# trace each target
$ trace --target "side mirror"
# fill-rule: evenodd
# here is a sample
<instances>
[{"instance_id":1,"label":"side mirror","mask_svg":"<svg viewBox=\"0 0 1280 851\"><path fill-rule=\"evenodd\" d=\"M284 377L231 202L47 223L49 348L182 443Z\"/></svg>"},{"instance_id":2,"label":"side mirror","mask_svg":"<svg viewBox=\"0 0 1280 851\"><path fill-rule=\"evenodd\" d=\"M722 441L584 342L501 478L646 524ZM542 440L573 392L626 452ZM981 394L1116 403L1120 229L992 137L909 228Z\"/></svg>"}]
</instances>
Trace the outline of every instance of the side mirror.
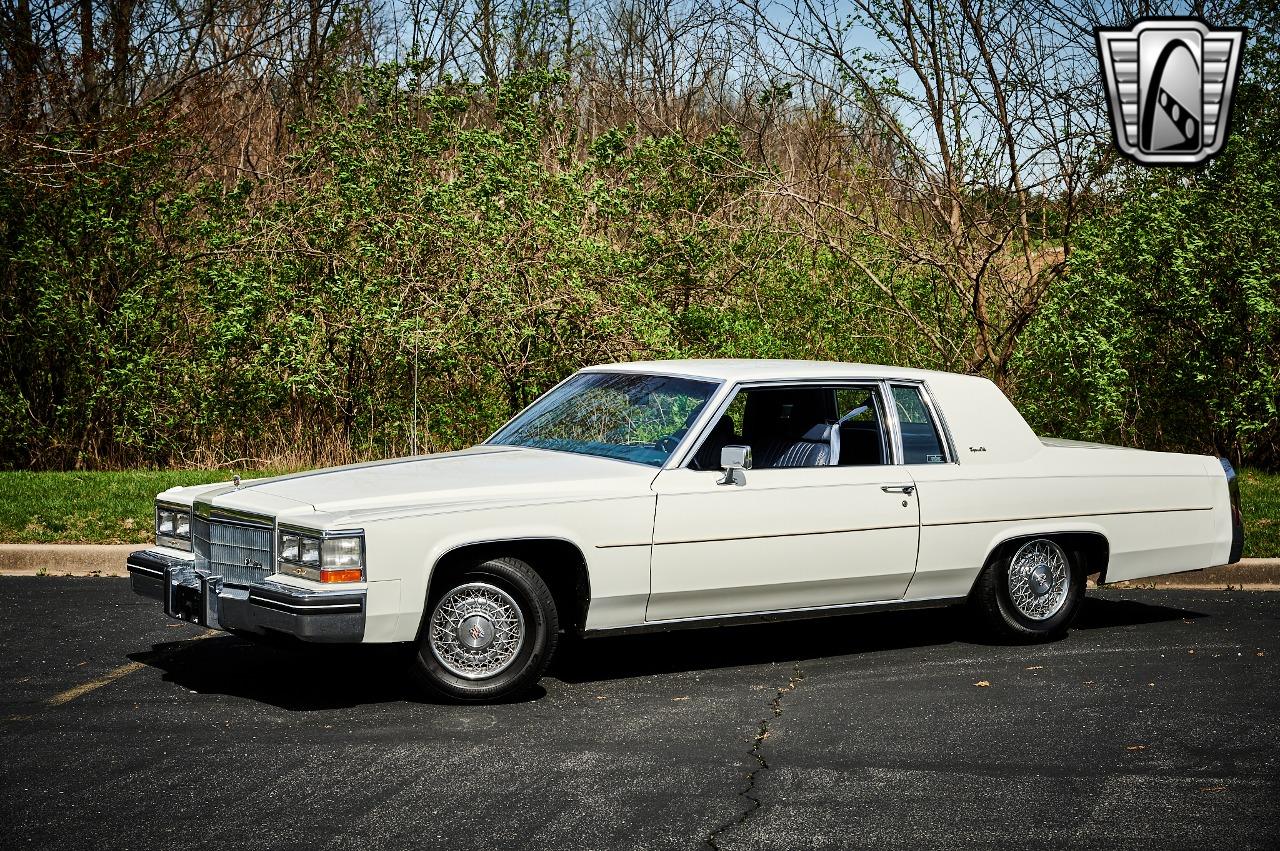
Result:
<instances>
[{"instance_id":1,"label":"side mirror","mask_svg":"<svg viewBox=\"0 0 1280 851\"><path fill-rule=\"evenodd\" d=\"M746 484L744 470L751 469L752 465L751 447L744 445L729 445L722 448L721 453L720 465L725 474L718 484L731 484L742 486Z\"/></svg>"}]
</instances>

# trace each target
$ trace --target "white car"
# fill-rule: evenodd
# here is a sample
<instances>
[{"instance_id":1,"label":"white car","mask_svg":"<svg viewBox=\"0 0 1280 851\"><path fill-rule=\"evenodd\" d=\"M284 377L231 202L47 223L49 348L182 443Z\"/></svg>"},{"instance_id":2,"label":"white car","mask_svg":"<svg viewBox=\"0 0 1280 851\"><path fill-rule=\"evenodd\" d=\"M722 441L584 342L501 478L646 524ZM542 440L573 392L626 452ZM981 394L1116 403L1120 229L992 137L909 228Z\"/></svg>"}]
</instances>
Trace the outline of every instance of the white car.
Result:
<instances>
[{"instance_id":1,"label":"white car","mask_svg":"<svg viewBox=\"0 0 1280 851\"><path fill-rule=\"evenodd\" d=\"M128 556L134 591L163 600L166 614L241 634L286 634L311 642L412 643L415 676L435 694L459 700L492 700L529 687L544 671L562 633L600 635L906 607L968 604L992 629L1009 638L1036 641L1063 635L1077 611L1090 573L1104 583L1236 562L1244 542L1234 472L1227 461L1209 456L1152 452L1039 438L995 385L982 378L891 367L808 361L705 360L614 364L582 369L551 390L479 446L456 452L354 465L240 483L170 489L156 499L157 546Z\"/></svg>"}]
</instances>

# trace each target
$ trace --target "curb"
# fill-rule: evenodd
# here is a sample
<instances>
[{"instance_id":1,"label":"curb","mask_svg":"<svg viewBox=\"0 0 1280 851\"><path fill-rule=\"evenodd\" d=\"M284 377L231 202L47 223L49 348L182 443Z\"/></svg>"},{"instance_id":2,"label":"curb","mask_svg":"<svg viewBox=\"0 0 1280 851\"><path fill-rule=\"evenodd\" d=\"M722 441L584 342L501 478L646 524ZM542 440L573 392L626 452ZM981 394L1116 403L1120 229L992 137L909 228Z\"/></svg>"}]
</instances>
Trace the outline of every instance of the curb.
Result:
<instances>
[{"instance_id":1,"label":"curb","mask_svg":"<svg viewBox=\"0 0 1280 851\"><path fill-rule=\"evenodd\" d=\"M97 545L93 544L0 544L0 576L33 576L40 575L126 577L125 560L129 553L145 548L148 544ZM1134 589L1280 590L1280 559L1260 559L1246 558L1235 564L1187 572L1108 584L1107 588Z\"/></svg>"},{"instance_id":2,"label":"curb","mask_svg":"<svg viewBox=\"0 0 1280 851\"><path fill-rule=\"evenodd\" d=\"M1234 564L1181 573L1152 577L1109 584L1103 587L1123 589L1189 589L1212 590L1271 590L1280 591L1280 559L1260 559L1246 558Z\"/></svg>"},{"instance_id":3,"label":"curb","mask_svg":"<svg viewBox=\"0 0 1280 851\"><path fill-rule=\"evenodd\" d=\"M129 553L145 548L147 544L0 544L0 575L30 576L39 575L101 576L126 577L125 560Z\"/></svg>"}]
</instances>

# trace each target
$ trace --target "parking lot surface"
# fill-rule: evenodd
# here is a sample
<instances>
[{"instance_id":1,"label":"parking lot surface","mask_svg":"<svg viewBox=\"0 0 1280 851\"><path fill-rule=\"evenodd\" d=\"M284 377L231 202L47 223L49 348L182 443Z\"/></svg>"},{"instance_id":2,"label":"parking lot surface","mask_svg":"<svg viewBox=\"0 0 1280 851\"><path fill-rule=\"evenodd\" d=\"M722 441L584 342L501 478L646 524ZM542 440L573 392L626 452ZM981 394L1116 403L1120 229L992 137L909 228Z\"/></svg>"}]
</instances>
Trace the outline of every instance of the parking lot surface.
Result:
<instances>
[{"instance_id":1,"label":"parking lot surface","mask_svg":"<svg viewBox=\"0 0 1280 851\"><path fill-rule=\"evenodd\" d=\"M124 579L0 577L0 848L444 848L455 849L1142 848L1280 848L1280 593L1091 591L1078 626L1066 640L1034 648L982 643L959 611L908 612L570 643L535 693L498 706L449 706L420 701L404 689L398 653L375 649L266 647L165 619L156 602L132 596Z\"/></svg>"}]
</instances>

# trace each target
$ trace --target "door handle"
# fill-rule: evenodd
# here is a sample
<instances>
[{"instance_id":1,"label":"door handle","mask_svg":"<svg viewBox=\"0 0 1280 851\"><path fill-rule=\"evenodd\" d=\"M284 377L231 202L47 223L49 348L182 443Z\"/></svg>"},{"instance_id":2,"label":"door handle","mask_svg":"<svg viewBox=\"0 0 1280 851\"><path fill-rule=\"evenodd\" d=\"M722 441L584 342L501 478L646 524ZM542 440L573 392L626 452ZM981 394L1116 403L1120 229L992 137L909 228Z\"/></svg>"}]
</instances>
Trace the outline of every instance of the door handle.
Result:
<instances>
[{"instance_id":1,"label":"door handle","mask_svg":"<svg viewBox=\"0 0 1280 851\"><path fill-rule=\"evenodd\" d=\"M899 493L907 495L912 494L915 489L915 485L896 485L890 486L882 486L881 490L886 493Z\"/></svg>"}]
</instances>

